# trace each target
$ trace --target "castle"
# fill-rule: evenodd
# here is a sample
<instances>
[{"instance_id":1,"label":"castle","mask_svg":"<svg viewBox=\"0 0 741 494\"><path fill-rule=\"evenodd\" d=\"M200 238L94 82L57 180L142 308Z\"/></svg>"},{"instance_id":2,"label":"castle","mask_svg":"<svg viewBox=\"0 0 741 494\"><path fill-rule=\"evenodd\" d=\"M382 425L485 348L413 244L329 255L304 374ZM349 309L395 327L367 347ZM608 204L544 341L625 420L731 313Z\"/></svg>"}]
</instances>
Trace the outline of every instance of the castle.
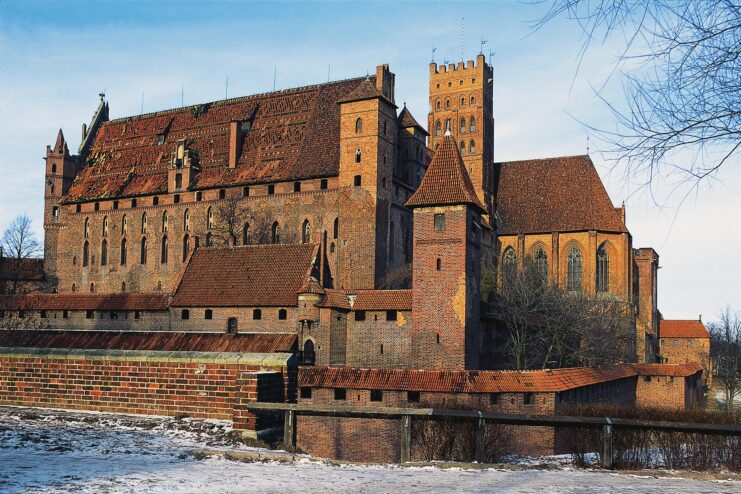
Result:
<instances>
[{"instance_id":1,"label":"castle","mask_svg":"<svg viewBox=\"0 0 741 494\"><path fill-rule=\"evenodd\" d=\"M635 389L636 375L681 376L689 380L680 392L682 404L697 401L696 367L667 371L649 366L659 360L658 255L652 248L635 249L625 222L625 207L614 207L588 155L495 163L494 159L493 70L481 54L472 62L430 66L427 129L420 125L405 105L399 111L395 94L395 77L387 65L378 66L375 75L110 120L104 95L89 125L84 125L78 154L72 155L62 131L46 152L44 271L52 291L3 298L0 314L10 318L34 310L46 329L96 330L98 344L110 349L99 331L162 331L174 333L250 335L240 350L286 352L284 366L315 365L287 387L301 388L300 398L313 401L310 388L357 388L363 379L352 381L343 370L374 369L395 375L397 390L409 391L409 402L419 402L418 390L408 383L415 370L469 372L496 367L489 325L481 311L482 261L494 257L498 285L509 270L519 269L531 258L547 279L569 291L611 295L628 304L635 315L635 360L648 366L631 368L614 375L593 374L549 392L559 393L586 386L604 395L603 384L622 379L619 389ZM63 336L47 334L49 345L68 346ZM34 345L15 335L13 345ZM137 344L132 349L152 346L125 335ZM292 340L275 340L275 335L291 335ZM208 349L222 348L210 339Z\"/></svg>"}]
</instances>

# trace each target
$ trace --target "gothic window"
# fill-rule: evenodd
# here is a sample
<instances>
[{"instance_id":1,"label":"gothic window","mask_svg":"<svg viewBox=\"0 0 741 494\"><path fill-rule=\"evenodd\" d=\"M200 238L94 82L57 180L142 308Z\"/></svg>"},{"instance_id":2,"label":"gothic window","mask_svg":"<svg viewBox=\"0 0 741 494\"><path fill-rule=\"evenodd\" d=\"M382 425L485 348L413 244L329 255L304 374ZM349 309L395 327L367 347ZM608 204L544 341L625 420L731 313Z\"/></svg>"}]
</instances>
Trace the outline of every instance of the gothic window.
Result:
<instances>
[{"instance_id":1,"label":"gothic window","mask_svg":"<svg viewBox=\"0 0 741 494\"><path fill-rule=\"evenodd\" d=\"M211 247L213 244L213 238L211 233L209 231L206 236L205 243L206 247Z\"/></svg>"},{"instance_id":2,"label":"gothic window","mask_svg":"<svg viewBox=\"0 0 741 494\"><path fill-rule=\"evenodd\" d=\"M358 134L362 133L362 119L358 117L355 123L355 130L356 134Z\"/></svg>"},{"instance_id":3,"label":"gothic window","mask_svg":"<svg viewBox=\"0 0 741 494\"><path fill-rule=\"evenodd\" d=\"M572 245L568 253L567 270L567 289L570 291L580 291L582 288L582 273L583 269L582 260L582 254L576 245Z\"/></svg>"},{"instance_id":4,"label":"gothic window","mask_svg":"<svg viewBox=\"0 0 741 494\"><path fill-rule=\"evenodd\" d=\"M445 103L445 108L448 109L450 108L450 99L448 98L446 98Z\"/></svg>"},{"instance_id":5,"label":"gothic window","mask_svg":"<svg viewBox=\"0 0 741 494\"><path fill-rule=\"evenodd\" d=\"M54 174L56 173L56 164L52 164L51 169L51 173Z\"/></svg>"},{"instance_id":6,"label":"gothic window","mask_svg":"<svg viewBox=\"0 0 741 494\"><path fill-rule=\"evenodd\" d=\"M121 292L124 293L126 292L126 283L124 280L121 285Z\"/></svg>"},{"instance_id":7,"label":"gothic window","mask_svg":"<svg viewBox=\"0 0 741 494\"><path fill-rule=\"evenodd\" d=\"M161 263L167 263L168 261L168 241L167 236L163 236L161 244Z\"/></svg>"},{"instance_id":8,"label":"gothic window","mask_svg":"<svg viewBox=\"0 0 741 494\"><path fill-rule=\"evenodd\" d=\"M437 100L436 101L436 110L440 110L441 108L441 103L439 99Z\"/></svg>"},{"instance_id":9,"label":"gothic window","mask_svg":"<svg viewBox=\"0 0 741 494\"><path fill-rule=\"evenodd\" d=\"M359 163L361 162L362 154L361 150L358 148L355 153L355 163Z\"/></svg>"},{"instance_id":10,"label":"gothic window","mask_svg":"<svg viewBox=\"0 0 741 494\"><path fill-rule=\"evenodd\" d=\"M547 280L548 272L548 257L545 251L542 246L538 246L535 250L534 257L534 264L536 270L543 280Z\"/></svg>"},{"instance_id":11,"label":"gothic window","mask_svg":"<svg viewBox=\"0 0 741 494\"><path fill-rule=\"evenodd\" d=\"M108 253L108 248L107 240L105 239L104 238L101 244L101 266L105 266L107 265Z\"/></svg>"},{"instance_id":12,"label":"gothic window","mask_svg":"<svg viewBox=\"0 0 741 494\"><path fill-rule=\"evenodd\" d=\"M475 103L475 96L472 95L470 98L470 104L472 107Z\"/></svg>"},{"instance_id":13,"label":"gothic window","mask_svg":"<svg viewBox=\"0 0 741 494\"><path fill-rule=\"evenodd\" d=\"M53 182L51 183L50 184L50 193L52 196L55 192L55 187Z\"/></svg>"},{"instance_id":14,"label":"gothic window","mask_svg":"<svg viewBox=\"0 0 741 494\"><path fill-rule=\"evenodd\" d=\"M465 118L461 118L460 121L460 133L465 133L466 131L466 122Z\"/></svg>"},{"instance_id":15,"label":"gothic window","mask_svg":"<svg viewBox=\"0 0 741 494\"><path fill-rule=\"evenodd\" d=\"M82 266L86 268L89 264L89 245L88 241L85 241L83 247Z\"/></svg>"},{"instance_id":16,"label":"gothic window","mask_svg":"<svg viewBox=\"0 0 741 494\"><path fill-rule=\"evenodd\" d=\"M124 214L122 218L122 236L126 236L127 232L128 223L127 220L127 215Z\"/></svg>"},{"instance_id":17,"label":"gothic window","mask_svg":"<svg viewBox=\"0 0 741 494\"><path fill-rule=\"evenodd\" d=\"M86 218L84 222L84 238L89 238L89 218Z\"/></svg>"},{"instance_id":18,"label":"gothic window","mask_svg":"<svg viewBox=\"0 0 741 494\"><path fill-rule=\"evenodd\" d=\"M143 213L142 215L141 228L141 232L142 234L146 234L147 230L148 220L147 222L147 217L146 213Z\"/></svg>"},{"instance_id":19,"label":"gothic window","mask_svg":"<svg viewBox=\"0 0 741 494\"><path fill-rule=\"evenodd\" d=\"M92 283L90 285L90 292L93 293L95 292L95 285L96 284Z\"/></svg>"},{"instance_id":20,"label":"gothic window","mask_svg":"<svg viewBox=\"0 0 741 494\"><path fill-rule=\"evenodd\" d=\"M446 119L445 122L445 131L447 132L451 130L451 121L450 119Z\"/></svg>"},{"instance_id":21,"label":"gothic window","mask_svg":"<svg viewBox=\"0 0 741 494\"><path fill-rule=\"evenodd\" d=\"M604 243L597 251L597 266L596 274L597 278L596 283L598 292L607 292L609 288L609 254Z\"/></svg>"},{"instance_id":22,"label":"gothic window","mask_svg":"<svg viewBox=\"0 0 741 494\"><path fill-rule=\"evenodd\" d=\"M103 220L102 236L105 237L108 235L108 219L106 215Z\"/></svg>"},{"instance_id":23,"label":"gothic window","mask_svg":"<svg viewBox=\"0 0 741 494\"><path fill-rule=\"evenodd\" d=\"M210 206L207 212L207 229L209 229L210 230L213 226L213 211L211 207Z\"/></svg>"},{"instance_id":24,"label":"gothic window","mask_svg":"<svg viewBox=\"0 0 741 494\"><path fill-rule=\"evenodd\" d=\"M273 223L271 230L271 239L272 243L280 243L280 228L278 223L277 221Z\"/></svg>"},{"instance_id":25,"label":"gothic window","mask_svg":"<svg viewBox=\"0 0 741 494\"><path fill-rule=\"evenodd\" d=\"M147 241L146 237L141 238L140 247L140 264L146 264L147 260Z\"/></svg>"},{"instance_id":26,"label":"gothic window","mask_svg":"<svg viewBox=\"0 0 741 494\"><path fill-rule=\"evenodd\" d=\"M127 242L126 238L121 239L120 258L120 263L122 266L127 264Z\"/></svg>"},{"instance_id":27,"label":"gothic window","mask_svg":"<svg viewBox=\"0 0 741 494\"><path fill-rule=\"evenodd\" d=\"M175 185L174 183L175 189L181 189L182 187L182 174L180 173L176 173L175 178Z\"/></svg>"},{"instance_id":28,"label":"gothic window","mask_svg":"<svg viewBox=\"0 0 741 494\"><path fill-rule=\"evenodd\" d=\"M437 120L435 126L435 134L436 136L440 136L441 134L441 124L439 120Z\"/></svg>"},{"instance_id":29,"label":"gothic window","mask_svg":"<svg viewBox=\"0 0 741 494\"><path fill-rule=\"evenodd\" d=\"M336 239L338 238L339 234L339 219L337 218L334 219L333 228L333 238Z\"/></svg>"},{"instance_id":30,"label":"gothic window","mask_svg":"<svg viewBox=\"0 0 741 494\"><path fill-rule=\"evenodd\" d=\"M476 126L475 117L471 116L469 122L469 131L473 133L474 132L476 131Z\"/></svg>"},{"instance_id":31,"label":"gothic window","mask_svg":"<svg viewBox=\"0 0 741 494\"><path fill-rule=\"evenodd\" d=\"M165 212L163 213L162 222L162 231L163 233L167 233L168 229L168 217L167 212Z\"/></svg>"},{"instance_id":32,"label":"gothic window","mask_svg":"<svg viewBox=\"0 0 741 494\"><path fill-rule=\"evenodd\" d=\"M183 239L182 254L182 260L185 262L189 253L190 242L190 238L188 234L186 234Z\"/></svg>"},{"instance_id":33,"label":"gothic window","mask_svg":"<svg viewBox=\"0 0 741 494\"><path fill-rule=\"evenodd\" d=\"M308 243L310 240L310 224L308 220L304 220L301 230L301 235L302 243Z\"/></svg>"},{"instance_id":34,"label":"gothic window","mask_svg":"<svg viewBox=\"0 0 741 494\"><path fill-rule=\"evenodd\" d=\"M245 223L243 227L242 234L242 244L247 246L250 242L250 233L249 229L250 227L249 223Z\"/></svg>"},{"instance_id":35,"label":"gothic window","mask_svg":"<svg viewBox=\"0 0 741 494\"><path fill-rule=\"evenodd\" d=\"M471 154L475 154L476 150L475 145L475 141L473 140L471 140L469 144L469 153Z\"/></svg>"},{"instance_id":36,"label":"gothic window","mask_svg":"<svg viewBox=\"0 0 741 494\"><path fill-rule=\"evenodd\" d=\"M460 105L461 107L465 106L465 97L462 96L460 100Z\"/></svg>"},{"instance_id":37,"label":"gothic window","mask_svg":"<svg viewBox=\"0 0 741 494\"><path fill-rule=\"evenodd\" d=\"M190 230L190 214L188 209L187 208L184 214L184 231L186 231L186 232Z\"/></svg>"},{"instance_id":38,"label":"gothic window","mask_svg":"<svg viewBox=\"0 0 741 494\"><path fill-rule=\"evenodd\" d=\"M508 247L504 253L502 265L502 280L504 286L509 286L513 283L516 276L517 264L517 257L515 252L512 247Z\"/></svg>"},{"instance_id":39,"label":"gothic window","mask_svg":"<svg viewBox=\"0 0 741 494\"><path fill-rule=\"evenodd\" d=\"M460 144L460 153L461 155L465 154L466 150L466 146L464 141L461 141Z\"/></svg>"}]
</instances>

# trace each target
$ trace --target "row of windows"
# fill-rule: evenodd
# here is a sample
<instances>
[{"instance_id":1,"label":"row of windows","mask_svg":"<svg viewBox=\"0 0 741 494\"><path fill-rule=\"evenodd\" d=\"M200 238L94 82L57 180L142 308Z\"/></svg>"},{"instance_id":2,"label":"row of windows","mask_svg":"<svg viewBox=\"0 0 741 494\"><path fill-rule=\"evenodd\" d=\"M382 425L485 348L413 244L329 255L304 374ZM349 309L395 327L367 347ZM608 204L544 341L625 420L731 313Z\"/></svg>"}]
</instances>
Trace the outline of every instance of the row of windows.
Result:
<instances>
[{"instance_id":1,"label":"row of windows","mask_svg":"<svg viewBox=\"0 0 741 494\"><path fill-rule=\"evenodd\" d=\"M363 131L363 122L362 118L357 118L355 124L355 133L360 135ZM384 119L382 126L382 131L383 135L387 136L388 134L388 122Z\"/></svg>"},{"instance_id":2,"label":"row of windows","mask_svg":"<svg viewBox=\"0 0 741 494\"><path fill-rule=\"evenodd\" d=\"M190 309L181 309L181 320L190 320ZM253 320L262 320L262 309L253 309ZM287 309L278 309L278 320L287 320ZM212 309L205 309L204 314L204 319L209 320L213 319L213 313Z\"/></svg>"},{"instance_id":3,"label":"row of windows","mask_svg":"<svg viewBox=\"0 0 741 494\"><path fill-rule=\"evenodd\" d=\"M398 318L398 311L394 310L387 310L385 316L385 321L396 321ZM366 311L362 310L354 311L354 321L366 321ZM379 316L377 314L374 316L374 320L377 321Z\"/></svg>"},{"instance_id":4,"label":"row of windows","mask_svg":"<svg viewBox=\"0 0 741 494\"><path fill-rule=\"evenodd\" d=\"M465 107L468 100L471 106L475 106L476 99L474 95L472 95L468 98L462 95L460 98L460 106ZM447 97L444 101L444 109L451 109L451 99ZM442 110L442 102L439 98L435 102L435 110ZM448 85L450 88L452 84L449 81ZM463 81L461 81L462 86Z\"/></svg>"},{"instance_id":5,"label":"row of windows","mask_svg":"<svg viewBox=\"0 0 741 494\"><path fill-rule=\"evenodd\" d=\"M568 252L567 259L567 291L581 291L583 287L583 257L581 251L576 245L572 245ZM606 245L602 244L597 251L597 259L595 284L598 292L607 292L609 288L610 278L609 266L610 260ZM503 254L502 271L503 282L506 286L512 282L517 272L517 255L512 247L508 247ZM532 258L535 268L544 280L548 278L548 256L544 248L540 245L535 248Z\"/></svg>"},{"instance_id":6,"label":"row of windows","mask_svg":"<svg viewBox=\"0 0 741 494\"><path fill-rule=\"evenodd\" d=\"M113 311L99 311L100 319L103 319L105 314L108 313L110 319L114 320L119 319L119 311L111 310ZM86 319L95 319L95 310L86 310ZM49 315L48 311L44 310L37 311L41 319L47 319ZM18 318L22 319L28 317L28 311L18 311ZM62 310L62 319L69 319L69 310ZM141 311L133 311L134 319L141 319ZM125 311L121 314L123 319L129 319L129 313ZM0 319L5 318L5 311L0 309ZM53 311L54 317L56 319L56 311Z\"/></svg>"},{"instance_id":7,"label":"row of windows","mask_svg":"<svg viewBox=\"0 0 741 494\"><path fill-rule=\"evenodd\" d=\"M343 388L333 388L334 400L339 401L347 401L347 389ZM522 401L524 405L529 406L535 405L535 394L531 392L522 393ZM491 405L504 404L502 393L489 393L489 401ZM370 402L383 402L383 390L375 390L370 390ZM420 403L421 391L407 391L407 401L413 403ZM303 399L312 399L312 387L300 387L300 397ZM514 397L511 402L514 404Z\"/></svg>"},{"instance_id":8,"label":"row of windows","mask_svg":"<svg viewBox=\"0 0 741 494\"><path fill-rule=\"evenodd\" d=\"M476 124L475 117L471 116L469 120L468 127L467 127L465 118L460 118L459 133L466 133L466 131L473 133L476 131ZM443 132L443 128L440 120L437 120L435 124L435 136L441 136ZM444 121L444 131L452 130L450 118Z\"/></svg>"}]
</instances>

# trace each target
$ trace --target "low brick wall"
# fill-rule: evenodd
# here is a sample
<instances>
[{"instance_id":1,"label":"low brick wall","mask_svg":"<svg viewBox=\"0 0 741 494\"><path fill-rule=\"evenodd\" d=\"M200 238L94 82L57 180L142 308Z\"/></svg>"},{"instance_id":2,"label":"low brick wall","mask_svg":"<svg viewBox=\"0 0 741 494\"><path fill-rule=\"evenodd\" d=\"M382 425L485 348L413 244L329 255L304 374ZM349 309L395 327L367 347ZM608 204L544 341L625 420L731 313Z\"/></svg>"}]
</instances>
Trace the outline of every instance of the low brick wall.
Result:
<instances>
[{"instance_id":1,"label":"low brick wall","mask_svg":"<svg viewBox=\"0 0 741 494\"><path fill-rule=\"evenodd\" d=\"M121 413L168 415L187 414L191 417L235 420L235 430L244 429L247 434L254 434L263 424L253 415L244 412L239 405L264 398L281 402L284 391L284 380L290 355L280 353L266 354L254 353L244 354L209 352L176 352L125 350L90 350L11 348L0 348L0 404L103 411Z\"/></svg>"}]
</instances>

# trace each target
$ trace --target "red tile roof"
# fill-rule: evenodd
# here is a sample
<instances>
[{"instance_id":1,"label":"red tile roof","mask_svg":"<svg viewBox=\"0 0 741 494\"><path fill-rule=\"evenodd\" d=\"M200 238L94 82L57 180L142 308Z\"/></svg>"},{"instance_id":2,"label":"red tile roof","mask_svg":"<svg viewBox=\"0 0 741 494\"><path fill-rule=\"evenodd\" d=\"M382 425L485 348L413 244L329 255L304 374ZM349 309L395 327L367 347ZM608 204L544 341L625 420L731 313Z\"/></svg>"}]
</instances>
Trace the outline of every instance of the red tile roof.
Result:
<instances>
[{"instance_id":1,"label":"red tile roof","mask_svg":"<svg viewBox=\"0 0 741 494\"><path fill-rule=\"evenodd\" d=\"M572 156L500 163L495 163L495 206L500 221L497 226L500 234L509 235L513 234L592 230L615 232L629 232L615 209L589 156Z\"/></svg>"},{"instance_id":2,"label":"red tile roof","mask_svg":"<svg viewBox=\"0 0 741 494\"><path fill-rule=\"evenodd\" d=\"M404 106L398 117L400 128L407 128L414 127L419 129L424 135L429 135L426 129L418 123L409 110L407 108L405 103Z\"/></svg>"},{"instance_id":3,"label":"red tile roof","mask_svg":"<svg viewBox=\"0 0 741 494\"><path fill-rule=\"evenodd\" d=\"M246 333L228 334L224 333L166 332L137 332L93 331L29 330L0 330L0 347L47 348L118 350L182 351L253 353L289 352L296 349L296 334L260 333Z\"/></svg>"},{"instance_id":4,"label":"red tile roof","mask_svg":"<svg viewBox=\"0 0 741 494\"><path fill-rule=\"evenodd\" d=\"M350 310L411 310L412 306L412 290L345 290L325 289L326 296L318 306ZM355 300L351 308L348 296L354 296Z\"/></svg>"},{"instance_id":5,"label":"red tile roof","mask_svg":"<svg viewBox=\"0 0 741 494\"><path fill-rule=\"evenodd\" d=\"M366 389L463 393L522 392L558 392L608 381L632 377L636 375L636 371L628 365L609 368L576 368L541 371L445 371L398 369L370 369L339 367L301 367L299 371L298 384L303 387Z\"/></svg>"},{"instance_id":6,"label":"red tile roof","mask_svg":"<svg viewBox=\"0 0 741 494\"><path fill-rule=\"evenodd\" d=\"M469 175L465 167L454 138L447 132L437 149L418 189L406 203L406 207L415 207L460 204L469 204L477 207L482 211L487 211L477 196Z\"/></svg>"},{"instance_id":7,"label":"red tile roof","mask_svg":"<svg viewBox=\"0 0 741 494\"><path fill-rule=\"evenodd\" d=\"M14 258L2 257L0 260L0 280L12 280L17 276L19 281L42 281L45 279L44 266L44 259L27 258L18 260Z\"/></svg>"},{"instance_id":8,"label":"red tile roof","mask_svg":"<svg viewBox=\"0 0 741 494\"><path fill-rule=\"evenodd\" d=\"M675 364L632 364L632 366L640 376L662 376L685 377L690 376L703 371L702 365L698 362L691 362L693 363Z\"/></svg>"},{"instance_id":9,"label":"red tile roof","mask_svg":"<svg viewBox=\"0 0 741 494\"><path fill-rule=\"evenodd\" d=\"M325 294L325 289L321 287L317 279L313 276L309 276L301 287L296 293L303 294L316 294L321 295Z\"/></svg>"},{"instance_id":10,"label":"red tile roof","mask_svg":"<svg viewBox=\"0 0 741 494\"><path fill-rule=\"evenodd\" d=\"M64 202L167 193L167 172L177 141L186 139L191 152L198 155L200 172L196 173L191 188L211 188L231 185L336 176L339 172L339 107L336 103L356 89L362 78L348 80L220 101L109 121L102 124L91 146L87 162L64 198ZM237 120L244 121L252 119L251 129L244 133L240 158L235 169L228 168L230 122ZM158 134L165 134L163 145L157 144ZM375 85L375 75L369 78Z\"/></svg>"},{"instance_id":11,"label":"red tile roof","mask_svg":"<svg viewBox=\"0 0 741 494\"><path fill-rule=\"evenodd\" d=\"M697 320L661 320L659 326L659 332L660 338L710 338L710 335L703 323Z\"/></svg>"},{"instance_id":12,"label":"red tile roof","mask_svg":"<svg viewBox=\"0 0 741 494\"><path fill-rule=\"evenodd\" d=\"M135 293L103 294L82 294L62 293L58 294L46 293L36 293L32 294L0 297L0 307L9 310L83 310L164 311L168 309L169 294Z\"/></svg>"},{"instance_id":13,"label":"red tile roof","mask_svg":"<svg viewBox=\"0 0 741 494\"><path fill-rule=\"evenodd\" d=\"M346 96L338 101L338 103L346 103L365 100L378 98L383 100L395 107L397 106L385 97L381 91L376 86L376 81L368 76L363 80Z\"/></svg>"},{"instance_id":14,"label":"red tile roof","mask_svg":"<svg viewBox=\"0 0 741 494\"><path fill-rule=\"evenodd\" d=\"M171 303L175 307L238 307L297 306L297 293L313 270L319 247L314 244L268 244L233 247L213 247L196 249L190 260Z\"/></svg>"}]
</instances>

